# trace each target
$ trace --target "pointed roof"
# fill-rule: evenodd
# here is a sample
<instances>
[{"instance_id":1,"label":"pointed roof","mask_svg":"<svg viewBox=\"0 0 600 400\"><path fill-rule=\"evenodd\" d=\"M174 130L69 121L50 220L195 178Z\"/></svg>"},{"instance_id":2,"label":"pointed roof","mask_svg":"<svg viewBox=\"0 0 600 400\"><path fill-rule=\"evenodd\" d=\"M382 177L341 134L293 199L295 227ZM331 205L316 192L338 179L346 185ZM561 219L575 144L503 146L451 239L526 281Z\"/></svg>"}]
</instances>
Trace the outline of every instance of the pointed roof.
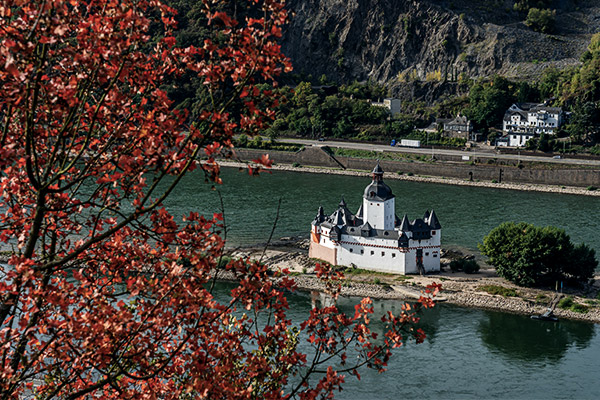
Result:
<instances>
[{"instance_id":1,"label":"pointed roof","mask_svg":"<svg viewBox=\"0 0 600 400\"><path fill-rule=\"evenodd\" d=\"M383 174L384 172L380 165L378 160L376 167L372 170L373 175L373 179L370 185L368 185L365 189L363 196L365 199L373 201L385 201L395 197L392 192L390 187L383 181Z\"/></svg>"},{"instance_id":2,"label":"pointed roof","mask_svg":"<svg viewBox=\"0 0 600 400\"><path fill-rule=\"evenodd\" d=\"M428 222L432 229L437 230L437 229L441 229L441 225L434 211L433 209L430 214Z\"/></svg>"},{"instance_id":3,"label":"pointed roof","mask_svg":"<svg viewBox=\"0 0 600 400\"><path fill-rule=\"evenodd\" d=\"M363 205L361 204L356 214L357 219L358 218L361 218L362 220L363 216Z\"/></svg>"},{"instance_id":4,"label":"pointed roof","mask_svg":"<svg viewBox=\"0 0 600 400\"><path fill-rule=\"evenodd\" d=\"M369 230L369 232L372 228L372 226L367 222L364 223L364 224L360 226L360 229L363 230Z\"/></svg>"},{"instance_id":5,"label":"pointed roof","mask_svg":"<svg viewBox=\"0 0 600 400\"><path fill-rule=\"evenodd\" d=\"M427 221L430 215L430 214L429 210L427 210L424 215L423 220L426 221Z\"/></svg>"},{"instance_id":6,"label":"pointed roof","mask_svg":"<svg viewBox=\"0 0 600 400\"><path fill-rule=\"evenodd\" d=\"M411 225L406 214L405 214L400 225L400 230L403 231L410 231L411 227Z\"/></svg>"},{"instance_id":7,"label":"pointed roof","mask_svg":"<svg viewBox=\"0 0 600 400\"><path fill-rule=\"evenodd\" d=\"M383 175L384 172L381 166L380 167L380 162L378 158L377 163L372 172L375 176L375 174L379 175Z\"/></svg>"},{"instance_id":8,"label":"pointed roof","mask_svg":"<svg viewBox=\"0 0 600 400\"><path fill-rule=\"evenodd\" d=\"M344 199L344 198L343 196L339 204L339 208L347 208L347 205Z\"/></svg>"},{"instance_id":9,"label":"pointed roof","mask_svg":"<svg viewBox=\"0 0 600 400\"><path fill-rule=\"evenodd\" d=\"M319 208L317 214L315 218L315 222L320 223L324 221L325 219L323 206L319 206Z\"/></svg>"},{"instance_id":10,"label":"pointed roof","mask_svg":"<svg viewBox=\"0 0 600 400\"><path fill-rule=\"evenodd\" d=\"M341 210L338 210L333 214L332 219L334 225L345 225L345 222L342 214L344 213L339 211Z\"/></svg>"}]
</instances>

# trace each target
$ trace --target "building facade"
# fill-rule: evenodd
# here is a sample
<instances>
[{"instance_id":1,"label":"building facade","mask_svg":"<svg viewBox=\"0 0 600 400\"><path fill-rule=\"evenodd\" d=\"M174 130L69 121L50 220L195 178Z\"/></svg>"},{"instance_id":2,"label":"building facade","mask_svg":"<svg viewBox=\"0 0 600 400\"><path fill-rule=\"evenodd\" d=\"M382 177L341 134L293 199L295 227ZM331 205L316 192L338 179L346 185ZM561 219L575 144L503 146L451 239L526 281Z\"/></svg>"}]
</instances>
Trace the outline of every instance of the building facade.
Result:
<instances>
[{"instance_id":1,"label":"building facade","mask_svg":"<svg viewBox=\"0 0 600 400\"><path fill-rule=\"evenodd\" d=\"M539 134L543 133L548 134L555 134L556 130L564 123L564 113L562 109L557 107L549 107L543 104L527 103L514 103L507 111L503 119L503 130L506 134L515 133Z\"/></svg>"},{"instance_id":2,"label":"building facade","mask_svg":"<svg viewBox=\"0 0 600 400\"><path fill-rule=\"evenodd\" d=\"M308 257L320 259L334 265L355 266L362 269L401 274L410 274L438 272L440 267L441 226L434 211L427 211L422 219L416 219L411 222L406 215L400 220L395 213L395 197L389 187L383 180L383 171L378 162L372 173L373 181L365 188L362 204L357 213L353 214L348 208L344 200L340 202L338 209L329 216L325 216L323 208L319 207L318 213L311 225L311 237Z\"/></svg>"},{"instance_id":3,"label":"building facade","mask_svg":"<svg viewBox=\"0 0 600 400\"><path fill-rule=\"evenodd\" d=\"M391 116L393 116L401 112L401 101L400 99L392 98L386 98L382 100L384 101L378 102L372 101L370 102L371 106L383 107L389 110Z\"/></svg>"},{"instance_id":4,"label":"building facade","mask_svg":"<svg viewBox=\"0 0 600 400\"><path fill-rule=\"evenodd\" d=\"M449 137L453 137L462 138L468 140L475 140L473 133L473 125L471 121L465 116L459 114L456 118L447 122L443 123L443 130L445 135Z\"/></svg>"}]
</instances>

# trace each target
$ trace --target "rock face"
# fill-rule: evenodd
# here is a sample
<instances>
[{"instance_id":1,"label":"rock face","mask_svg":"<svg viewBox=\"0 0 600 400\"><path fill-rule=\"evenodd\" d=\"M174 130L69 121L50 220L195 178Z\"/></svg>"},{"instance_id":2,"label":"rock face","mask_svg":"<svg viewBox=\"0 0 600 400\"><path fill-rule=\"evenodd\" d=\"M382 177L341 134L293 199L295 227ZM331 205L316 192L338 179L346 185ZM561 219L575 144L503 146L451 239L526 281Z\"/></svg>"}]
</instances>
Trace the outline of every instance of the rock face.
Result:
<instances>
[{"instance_id":1,"label":"rock face","mask_svg":"<svg viewBox=\"0 0 600 400\"><path fill-rule=\"evenodd\" d=\"M600 0L555 0L551 6L556 9L556 31L550 35L534 32L523 23L524 16L512 9L514 0L287 0L292 15L291 22L284 34L283 50L291 59L296 73L317 78L324 74L330 79L346 82L356 79L362 81L369 79L390 84L410 84L416 82L427 82L435 88L435 83L457 81L459 76L473 78L498 74L521 79L533 78L551 64L561 68L579 64L579 58L586 49L592 34L600 31Z\"/></svg>"}]
</instances>

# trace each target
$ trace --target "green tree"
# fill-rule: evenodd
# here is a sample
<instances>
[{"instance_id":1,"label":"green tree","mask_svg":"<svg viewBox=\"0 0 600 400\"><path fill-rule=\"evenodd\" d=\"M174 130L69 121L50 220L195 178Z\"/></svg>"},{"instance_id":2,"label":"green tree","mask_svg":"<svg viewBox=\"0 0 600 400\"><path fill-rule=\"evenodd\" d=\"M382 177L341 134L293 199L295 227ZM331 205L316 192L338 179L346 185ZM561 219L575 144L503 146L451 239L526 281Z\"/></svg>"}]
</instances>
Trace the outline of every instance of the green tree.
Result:
<instances>
[{"instance_id":1,"label":"green tree","mask_svg":"<svg viewBox=\"0 0 600 400\"><path fill-rule=\"evenodd\" d=\"M595 270L598 265L598 262L595 257L595 250L588 247L586 244L583 243L575 246L571 254L570 262L565 265L563 271L567 277L569 277L574 280L579 281L588 279L594 275Z\"/></svg>"},{"instance_id":2,"label":"green tree","mask_svg":"<svg viewBox=\"0 0 600 400\"><path fill-rule=\"evenodd\" d=\"M535 31L543 33L549 33L553 32L555 26L556 14L555 10L546 9L530 8L525 21L525 24Z\"/></svg>"},{"instance_id":3,"label":"green tree","mask_svg":"<svg viewBox=\"0 0 600 400\"><path fill-rule=\"evenodd\" d=\"M508 108L514 101L514 97L511 82L504 78L497 76L490 82L479 82L474 84L469 93L469 107L466 111L467 116L471 119L477 128L480 128L487 132L490 127L500 123L504 114Z\"/></svg>"},{"instance_id":4,"label":"green tree","mask_svg":"<svg viewBox=\"0 0 600 400\"><path fill-rule=\"evenodd\" d=\"M597 263L595 259L595 252L584 245L574 246L564 230L552 226L538 227L528 223L505 222L491 231L483 240L479 247L483 254L488 256L490 264L496 267L498 275L521 286L532 286L551 283L557 280L575 280L579 281L591 278Z\"/></svg>"},{"instance_id":5,"label":"green tree","mask_svg":"<svg viewBox=\"0 0 600 400\"><path fill-rule=\"evenodd\" d=\"M519 0L514 3L514 4L513 8L517 11L525 13L527 13L530 9L534 7L541 8L546 7L550 4L551 0Z\"/></svg>"}]
</instances>

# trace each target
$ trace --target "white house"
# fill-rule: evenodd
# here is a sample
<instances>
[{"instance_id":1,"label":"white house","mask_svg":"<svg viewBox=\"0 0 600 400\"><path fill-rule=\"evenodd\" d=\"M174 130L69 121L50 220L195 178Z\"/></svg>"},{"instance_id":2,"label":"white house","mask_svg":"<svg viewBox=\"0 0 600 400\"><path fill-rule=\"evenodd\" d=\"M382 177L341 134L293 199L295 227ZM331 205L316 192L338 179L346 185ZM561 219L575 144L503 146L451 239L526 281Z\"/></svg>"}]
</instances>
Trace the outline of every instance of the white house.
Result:
<instances>
[{"instance_id":1,"label":"white house","mask_svg":"<svg viewBox=\"0 0 600 400\"><path fill-rule=\"evenodd\" d=\"M555 134L556 129L562 125L564 121L564 113L562 109L558 107L549 107L544 104L528 103L514 103L506 112L503 119L503 131L506 133L514 132L539 134L543 133L550 134Z\"/></svg>"},{"instance_id":2,"label":"white house","mask_svg":"<svg viewBox=\"0 0 600 400\"><path fill-rule=\"evenodd\" d=\"M386 98L381 102L370 101L371 106L374 106L387 108L392 116L401 112L401 101L400 99L392 98Z\"/></svg>"},{"instance_id":3,"label":"white house","mask_svg":"<svg viewBox=\"0 0 600 400\"><path fill-rule=\"evenodd\" d=\"M309 257L320 259L334 265L356 266L363 269L400 274L412 274L440 271L441 226L434 211L427 211L422 219L416 219L410 222L405 214L401 221L395 214L395 197L387 184L383 180L383 171L378 162L372 173L373 181L365 188L362 204L356 215L351 212L343 199L334 213L326 217L321 206L312 224Z\"/></svg>"},{"instance_id":4,"label":"white house","mask_svg":"<svg viewBox=\"0 0 600 400\"><path fill-rule=\"evenodd\" d=\"M532 138L535 137L535 134L526 132L509 132L506 136L508 140L508 146L513 147L521 147L525 146L526 142Z\"/></svg>"}]
</instances>

